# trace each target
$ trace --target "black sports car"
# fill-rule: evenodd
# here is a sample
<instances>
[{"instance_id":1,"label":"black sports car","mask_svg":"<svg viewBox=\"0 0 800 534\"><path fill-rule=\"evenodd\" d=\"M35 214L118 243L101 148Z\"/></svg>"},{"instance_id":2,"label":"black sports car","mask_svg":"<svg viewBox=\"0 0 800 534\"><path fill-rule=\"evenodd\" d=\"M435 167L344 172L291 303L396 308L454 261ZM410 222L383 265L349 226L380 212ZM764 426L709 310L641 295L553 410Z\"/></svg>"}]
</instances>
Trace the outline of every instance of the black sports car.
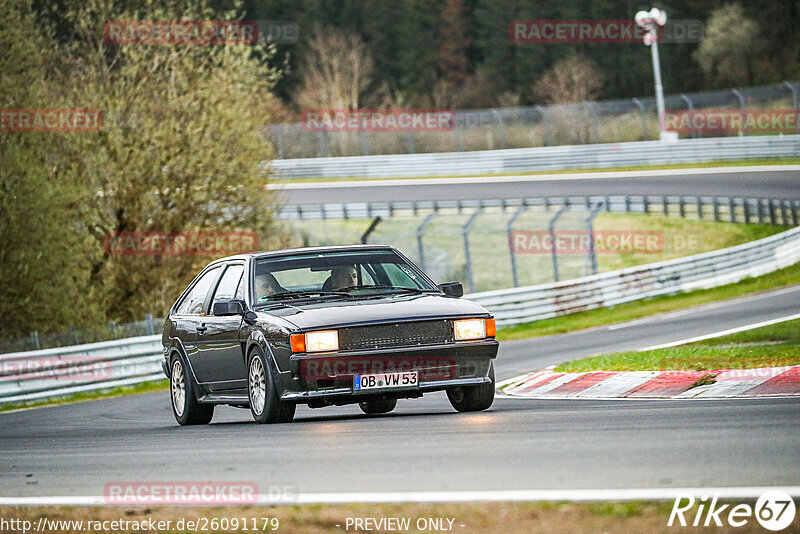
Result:
<instances>
[{"instance_id":1,"label":"black sports car","mask_svg":"<svg viewBox=\"0 0 800 534\"><path fill-rule=\"evenodd\" d=\"M298 402L314 407L357 403L366 414L388 413L396 406L397 399L419 397L428 392L445 390L453 407L460 412L489 409L493 401L495 382L492 360L496 357L495 321L485 308L460 298L464 293L460 282L437 285L394 247L362 245L295 249L239 255L213 261L197 276L171 308L163 330L163 370L170 380L173 413L181 425L209 423L216 404L249 408L256 421L263 423L292 421Z\"/></svg>"}]
</instances>

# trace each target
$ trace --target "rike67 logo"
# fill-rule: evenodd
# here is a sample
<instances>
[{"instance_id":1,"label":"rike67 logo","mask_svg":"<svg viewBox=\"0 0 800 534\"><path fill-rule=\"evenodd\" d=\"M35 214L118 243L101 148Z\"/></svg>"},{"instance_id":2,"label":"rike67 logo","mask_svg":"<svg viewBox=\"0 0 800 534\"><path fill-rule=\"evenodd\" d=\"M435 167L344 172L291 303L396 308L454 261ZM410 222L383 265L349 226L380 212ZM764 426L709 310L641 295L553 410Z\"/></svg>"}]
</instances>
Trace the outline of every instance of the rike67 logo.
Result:
<instances>
[{"instance_id":1,"label":"rike67 logo","mask_svg":"<svg viewBox=\"0 0 800 534\"><path fill-rule=\"evenodd\" d=\"M746 525L754 518L764 528L771 531L780 531L788 527L793 522L796 512L795 504L791 496L783 491L775 489L767 491L759 497L754 506L747 504L718 504L718 495L713 495L709 501L709 495L702 495L698 501L693 495L678 495L673 506L667 526L695 527L722 526L741 527Z\"/></svg>"}]
</instances>

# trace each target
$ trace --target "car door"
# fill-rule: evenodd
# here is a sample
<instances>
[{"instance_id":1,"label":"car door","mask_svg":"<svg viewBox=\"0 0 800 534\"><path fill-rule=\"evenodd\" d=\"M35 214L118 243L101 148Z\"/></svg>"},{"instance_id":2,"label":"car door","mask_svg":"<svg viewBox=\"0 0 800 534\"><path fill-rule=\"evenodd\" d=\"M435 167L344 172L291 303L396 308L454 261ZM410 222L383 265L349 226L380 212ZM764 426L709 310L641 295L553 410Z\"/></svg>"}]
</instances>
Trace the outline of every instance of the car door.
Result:
<instances>
[{"instance_id":1,"label":"car door","mask_svg":"<svg viewBox=\"0 0 800 534\"><path fill-rule=\"evenodd\" d=\"M240 335L242 315L213 316L213 306L215 302L236 299L243 300L244 280L243 282L244 262L228 263L218 282L208 305L206 316L202 318L197 341L198 351L196 357L198 368L202 370L202 376L197 377L211 391L216 391L246 388L246 367Z\"/></svg>"},{"instance_id":2,"label":"car door","mask_svg":"<svg viewBox=\"0 0 800 534\"><path fill-rule=\"evenodd\" d=\"M201 274L191 286L175 309L173 320L175 325L174 336L178 338L183 346L191 368L197 378L203 374L202 369L197 369L198 342L199 330L205 319L205 308L208 302L211 290L215 287L222 270L221 266L214 266Z\"/></svg>"}]
</instances>

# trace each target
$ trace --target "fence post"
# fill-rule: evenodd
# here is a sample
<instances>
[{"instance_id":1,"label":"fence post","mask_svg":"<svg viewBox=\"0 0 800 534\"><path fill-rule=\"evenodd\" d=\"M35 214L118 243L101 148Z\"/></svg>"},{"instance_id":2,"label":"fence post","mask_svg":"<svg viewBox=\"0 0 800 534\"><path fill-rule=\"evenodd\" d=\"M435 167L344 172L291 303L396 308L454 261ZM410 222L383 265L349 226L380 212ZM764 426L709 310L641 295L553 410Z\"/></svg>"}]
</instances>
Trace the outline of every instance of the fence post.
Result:
<instances>
[{"instance_id":1,"label":"fence post","mask_svg":"<svg viewBox=\"0 0 800 534\"><path fill-rule=\"evenodd\" d=\"M420 264L420 268L424 271L426 269L424 253L423 236L425 230L438 212L434 211L428 214L421 224L417 227L416 233L418 248Z\"/></svg>"},{"instance_id":2,"label":"fence post","mask_svg":"<svg viewBox=\"0 0 800 534\"><path fill-rule=\"evenodd\" d=\"M770 198L769 200L768 198L768 203L770 223L772 225L776 225L777 223L776 216L775 203L775 199Z\"/></svg>"},{"instance_id":3,"label":"fence post","mask_svg":"<svg viewBox=\"0 0 800 534\"><path fill-rule=\"evenodd\" d=\"M471 258L469 242L469 232L470 228L482 211L482 207L477 207L468 220L462 228L462 233L464 246L467 281L471 292L475 292L476 291L473 268Z\"/></svg>"},{"instance_id":4,"label":"fence post","mask_svg":"<svg viewBox=\"0 0 800 534\"><path fill-rule=\"evenodd\" d=\"M791 225L788 221L788 214L786 204L789 201L785 199L780 200L781 217L781 221L782 225L787 226Z\"/></svg>"},{"instance_id":5,"label":"fence post","mask_svg":"<svg viewBox=\"0 0 800 534\"><path fill-rule=\"evenodd\" d=\"M745 223L750 225L750 217L749 200L751 200L747 198L743 198L742 200L743 206Z\"/></svg>"},{"instance_id":6,"label":"fence post","mask_svg":"<svg viewBox=\"0 0 800 534\"><path fill-rule=\"evenodd\" d=\"M729 202L730 222L732 223L736 223L736 211L735 213L736 207L735 198L733 197L729 197Z\"/></svg>"},{"instance_id":7,"label":"fence post","mask_svg":"<svg viewBox=\"0 0 800 534\"><path fill-rule=\"evenodd\" d=\"M501 113L496 109L492 107L491 112L496 121L497 133L500 149L507 149L507 144L504 125Z\"/></svg>"},{"instance_id":8,"label":"fence post","mask_svg":"<svg viewBox=\"0 0 800 534\"><path fill-rule=\"evenodd\" d=\"M284 125L270 125L269 127L272 131L275 138L275 142L277 150L278 156L281 160L286 158L285 149L283 141L283 134L282 130L287 127Z\"/></svg>"},{"instance_id":9,"label":"fence post","mask_svg":"<svg viewBox=\"0 0 800 534\"><path fill-rule=\"evenodd\" d=\"M598 270L597 258L594 243L593 221L603 207L603 202L601 201L593 208L589 216L586 220L587 229L589 233L589 248L587 252L587 260L584 264L584 277L586 274L586 265L590 264L592 274L597 274Z\"/></svg>"},{"instance_id":10,"label":"fence post","mask_svg":"<svg viewBox=\"0 0 800 534\"><path fill-rule=\"evenodd\" d=\"M79 340L78 331L76 326L72 325L69 329L69 333L71 337L73 345L77 345L79 344Z\"/></svg>"},{"instance_id":11,"label":"fence post","mask_svg":"<svg viewBox=\"0 0 800 534\"><path fill-rule=\"evenodd\" d=\"M327 133L325 130L317 132L318 148L318 157L328 157L329 154L328 149L328 142Z\"/></svg>"},{"instance_id":12,"label":"fence post","mask_svg":"<svg viewBox=\"0 0 800 534\"><path fill-rule=\"evenodd\" d=\"M736 89L731 89L731 91L736 98L739 102L740 110L744 111L746 106L744 98L741 92ZM746 121L742 121L742 134L746 135Z\"/></svg>"},{"instance_id":13,"label":"fence post","mask_svg":"<svg viewBox=\"0 0 800 534\"><path fill-rule=\"evenodd\" d=\"M713 217L715 222L719 222L720 221L719 210L719 200L717 196L713 197Z\"/></svg>"},{"instance_id":14,"label":"fence post","mask_svg":"<svg viewBox=\"0 0 800 534\"><path fill-rule=\"evenodd\" d=\"M565 198L565 203L551 219L548 224L548 228L551 241L551 253L554 277L555 282L559 281L558 265L557 260L557 254L555 242L555 235L554 231L555 225L558 219L569 207L569 200Z\"/></svg>"},{"instance_id":15,"label":"fence post","mask_svg":"<svg viewBox=\"0 0 800 534\"><path fill-rule=\"evenodd\" d=\"M408 153L412 153L410 154L416 153L416 150L415 139L412 131L407 131L406 134L406 138L408 149Z\"/></svg>"},{"instance_id":16,"label":"fence post","mask_svg":"<svg viewBox=\"0 0 800 534\"><path fill-rule=\"evenodd\" d=\"M757 201L757 205L758 223L761 224L763 223L764 215L763 203L763 199L758 197Z\"/></svg>"},{"instance_id":17,"label":"fence post","mask_svg":"<svg viewBox=\"0 0 800 534\"><path fill-rule=\"evenodd\" d=\"M794 200L796 201L792 201L792 216L793 224L794 226L798 226L799 222L798 217L798 205L800 205L800 201Z\"/></svg>"},{"instance_id":18,"label":"fence post","mask_svg":"<svg viewBox=\"0 0 800 534\"><path fill-rule=\"evenodd\" d=\"M685 218L685 200L683 196L679 196L679 213L681 218Z\"/></svg>"},{"instance_id":19,"label":"fence post","mask_svg":"<svg viewBox=\"0 0 800 534\"><path fill-rule=\"evenodd\" d=\"M510 256L512 275L512 279L514 287L519 287L518 271L516 262L515 245L512 238L513 226L516 221L527 208L526 204L523 202L507 223L507 233Z\"/></svg>"},{"instance_id":20,"label":"fence post","mask_svg":"<svg viewBox=\"0 0 800 534\"><path fill-rule=\"evenodd\" d=\"M457 111L454 115L453 136L455 148L455 152L462 152L462 144L459 126L458 113Z\"/></svg>"},{"instance_id":21,"label":"fence post","mask_svg":"<svg viewBox=\"0 0 800 534\"><path fill-rule=\"evenodd\" d=\"M155 329L155 325L153 316L151 314L147 314L146 317L146 326L148 334L152 335L156 333Z\"/></svg>"},{"instance_id":22,"label":"fence post","mask_svg":"<svg viewBox=\"0 0 800 534\"><path fill-rule=\"evenodd\" d=\"M545 139L544 140L544 146L552 146L553 143L552 134L550 123L547 112L546 112L544 107L537 105L535 109L539 110L542 118L542 122L544 126Z\"/></svg>"},{"instance_id":23,"label":"fence post","mask_svg":"<svg viewBox=\"0 0 800 534\"><path fill-rule=\"evenodd\" d=\"M361 238L361 244L367 244L367 241L370 235L375 229L382 220L381 216L376 216L367 229L362 235Z\"/></svg>"},{"instance_id":24,"label":"fence post","mask_svg":"<svg viewBox=\"0 0 800 534\"><path fill-rule=\"evenodd\" d=\"M795 112L795 118L797 119L800 113L800 109L798 99L798 91L796 87L791 83L785 80L783 83L784 86L788 87L792 94L793 108ZM800 121L796 127L796 131L800 134Z\"/></svg>"},{"instance_id":25,"label":"fence post","mask_svg":"<svg viewBox=\"0 0 800 534\"><path fill-rule=\"evenodd\" d=\"M664 217L669 215L669 208L668 199L666 195L662 197L662 209Z\"/></svg>"},{"instance_id":26,"label":"fence post","mask_svg":"<svg viewBox=\"0 0 800 534\"><path fill-rule=\"evenodd\" d=\"M648 134L647 123L646 111L644 105L640 100L636 98L632 98L632 102L637 106L640 112L641 122L641 133L640 140L644 141L649 138Z\"/></svg>"},{"instance_id":27,"label":"fence post","mask_svg":"<svg viewBox=\"0 0 800 534\"><path fill-rule=\"evenodd\" d=\"M364 130L363 129L360 133L362 148L362 155L370 155L370 133Z\"/></svg>"},{"instance_id":28,"label":"fence post","mask_svg":"<svg viewBox=\"0 0 800 534\"><path fill-rule=\"evenodd\" d=\"M40 344L38 331L34 331L30 333L30 338L32 350L39 350L40 348Z\"/></svg>"},{"instance_id":29,"label":"fence post","mask_svg":"<svg viewBox=\"0 0 800 534\"><path fill-rule=\"evenodd\" d=\"M698 218L702 220L703 218L703 204L702 197L698 196L696 198L697 212Z\"/></svg>"},{"instance_id":30,"label":"fence post","mask_svg":"<svg viewBox=\"0 0 800 534\"><path fill-rule=\"evenodd\" d=\"M693 122L692 112L694 108L692 100L685 94L680 94L680 98L686 103L689 113L691 129L691 138L697 138L697 133L693 125L694 121Z\"/></svg>"}]
</instances>

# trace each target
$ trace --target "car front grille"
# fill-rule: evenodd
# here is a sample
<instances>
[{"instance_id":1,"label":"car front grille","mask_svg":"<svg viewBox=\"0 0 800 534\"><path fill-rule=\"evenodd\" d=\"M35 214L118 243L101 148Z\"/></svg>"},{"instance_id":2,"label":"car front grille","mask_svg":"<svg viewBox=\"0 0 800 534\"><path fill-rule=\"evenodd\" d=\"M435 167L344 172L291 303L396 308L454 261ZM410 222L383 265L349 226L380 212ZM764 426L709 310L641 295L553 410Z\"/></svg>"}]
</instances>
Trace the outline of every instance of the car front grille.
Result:
<instances>
[{"instance_id":1,"label":"car front grille","mask_svg":"<svg viewBox=\"0 0 800 534\"><path fill-rule=\"evenodd\" d=\"M377 349L395 347L405 347L442 344L454 341L450 321L446 320L434 320L432 321L423 321L405 322L343 328L339 329L339 341L341 349L350 350Z\"/></svg>"}]
</instances>

